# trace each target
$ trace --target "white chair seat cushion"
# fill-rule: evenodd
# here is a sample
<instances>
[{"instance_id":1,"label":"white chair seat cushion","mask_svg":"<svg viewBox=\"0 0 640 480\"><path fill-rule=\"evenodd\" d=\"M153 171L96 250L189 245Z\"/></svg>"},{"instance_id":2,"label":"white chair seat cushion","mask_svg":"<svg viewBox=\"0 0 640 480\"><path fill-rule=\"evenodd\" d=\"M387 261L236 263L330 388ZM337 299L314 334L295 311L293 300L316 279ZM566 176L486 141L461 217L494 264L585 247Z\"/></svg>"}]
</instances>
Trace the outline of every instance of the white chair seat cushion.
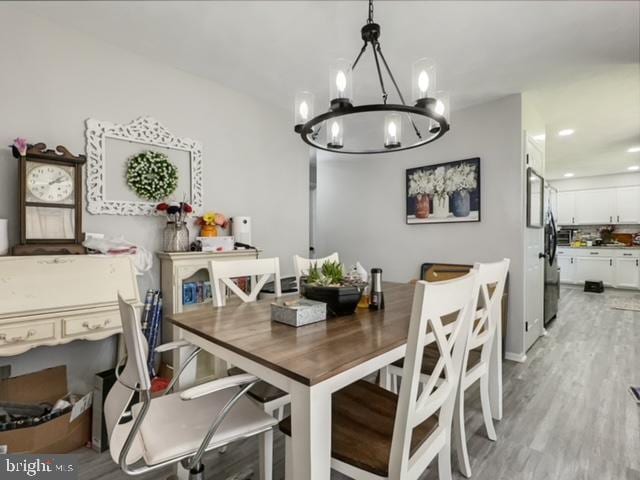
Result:
<instances>
[{"instance_id":1,"label":"white chair seat cushion","mask_svg":"<svg viewBox=\"0 0 640 480\"><path fill-rule=\"evenodd\" d=\"M144 446L144 459L147 465L154 465L167 460L180 458L198 449L214 419L226 404L240 389L229 388L189 401L182 401L178 393L176 393L153 399L148 412L140 428L140 437ZM236 440L267 430L277 424L277 420L263 412L254 402L243 396L236 403L217 430L206 450L218 448ZM137 404L132 407L133 416L137 416L143 404Z\"/></svg>"}]
</instances>

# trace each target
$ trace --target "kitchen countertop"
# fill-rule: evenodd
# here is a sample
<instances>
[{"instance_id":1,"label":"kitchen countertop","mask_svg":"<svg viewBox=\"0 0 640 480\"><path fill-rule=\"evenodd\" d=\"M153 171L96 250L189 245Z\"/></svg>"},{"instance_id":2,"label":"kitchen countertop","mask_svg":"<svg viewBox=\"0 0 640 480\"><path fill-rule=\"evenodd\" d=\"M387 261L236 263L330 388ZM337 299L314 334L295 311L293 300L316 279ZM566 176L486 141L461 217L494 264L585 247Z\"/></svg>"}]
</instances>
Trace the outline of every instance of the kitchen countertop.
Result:
<instances>
[{"instance_id":1,"label":"kitchen countertop","mask_svg":"<svg viewBox=\"0 0 640 480\"><path fill-rule=\"evenodd\" d=\"M640 249L640 246L624 246L612 245L590 246L583 246L577 247L566 245L558 245L558 248L584 249L621 249L625 250L630 249Z\"/></svg>"}]
</instances>

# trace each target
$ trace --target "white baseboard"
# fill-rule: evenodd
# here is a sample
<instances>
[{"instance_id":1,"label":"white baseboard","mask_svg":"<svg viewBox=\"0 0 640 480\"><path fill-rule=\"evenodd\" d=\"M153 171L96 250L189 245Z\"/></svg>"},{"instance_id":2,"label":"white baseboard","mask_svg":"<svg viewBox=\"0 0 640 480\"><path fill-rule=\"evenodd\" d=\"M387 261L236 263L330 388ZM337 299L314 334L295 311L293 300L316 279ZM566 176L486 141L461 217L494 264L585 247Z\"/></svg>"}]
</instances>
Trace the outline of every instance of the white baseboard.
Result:
<instances>
[{"instance_id":1,"label":"white baseboard","mask_svg":"<svg viewBox=\"0 0 640 480\"><path fill-rule=\"evenodd\" d=\"M518 354L509 352L505 352L505 359L508 360L520 363L524 363L525 362L527 357L526 354Z\"/></svg>"}]
</instances>

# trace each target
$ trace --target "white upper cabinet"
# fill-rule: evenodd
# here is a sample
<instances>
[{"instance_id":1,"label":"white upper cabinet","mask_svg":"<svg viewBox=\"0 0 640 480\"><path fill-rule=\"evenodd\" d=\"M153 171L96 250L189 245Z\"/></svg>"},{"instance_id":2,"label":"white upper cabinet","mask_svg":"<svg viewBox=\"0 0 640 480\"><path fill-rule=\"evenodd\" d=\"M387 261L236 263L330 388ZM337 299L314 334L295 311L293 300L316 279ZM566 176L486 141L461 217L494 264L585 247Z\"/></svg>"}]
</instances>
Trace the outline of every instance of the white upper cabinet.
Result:
<instances>
[{"instance_id":1,"label":"white upper cabinet","mask_svg":"<svg viewBox=\"0 0 640 480\"><path fill-rule=\"evenodd\" d=\"M602 189L594 189L570 191L562 191L558 193L558 212L557 216L559 225L589 225L612 224L640 224L640 186L632 186Z\"/></svg>"},{"instance_id":2,"label":"white upper cabinet","mask_svg":"<svg viewBox=\"0 0 640 480\"><path fill-rule=\"evenodd\" d=\"M575 192L571 191L560 191L558 194L558 210L557 214L558 218L557 223L561 225L569 225L575 223Z\"/></svg>"},{"instance_id":3,"label":"white upper cabinet","mask_svg":"<svg viewBox=\"0 0 640 480\"><path fill-rule=\"evenodd\" d=\"M616 216L616 193L615 189L599 189L597 190L587 190L575 192L575 215L576 223L594 225L592 224L613 223Z\"/></svg>"},{"instance_id":4,"label":"white upper cabinet","mask_svg":"<svg viewBox=\"0 0 640 480\"><path fill-rule=\"evenodd\" d=\"M623 187L616 189L617 197L617 209L615 221L617 223L640 223L640 186L634 186L632 187Z\"/></svg>"}]
</instances>

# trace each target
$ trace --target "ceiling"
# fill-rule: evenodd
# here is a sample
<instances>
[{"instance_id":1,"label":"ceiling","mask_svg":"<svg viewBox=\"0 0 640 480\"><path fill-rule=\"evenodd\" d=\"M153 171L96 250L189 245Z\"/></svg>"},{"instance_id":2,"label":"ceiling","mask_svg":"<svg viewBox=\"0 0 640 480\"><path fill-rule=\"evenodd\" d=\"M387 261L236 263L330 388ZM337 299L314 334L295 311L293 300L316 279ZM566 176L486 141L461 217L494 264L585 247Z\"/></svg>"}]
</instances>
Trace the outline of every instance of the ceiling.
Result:
<instances>
[{"instance_id":1,"label":"ceiling","mask_svg":"<svg viewBox=\"0 0 640 480\"><path fill-rule=\"evenodd\" d=\"M549 136L551 164L572 166L597 150L601 164L609 164L618 152L631 138L632 127L639 131L640 2L632 1L511 1L388 1L375 2L375 20L382 25L381 43L385 55L404 93L411 95L410 73L413 60L430 56L438 63L438 88L451 91L451 108L455 110L518 92L536 91L543 112L548 112L551 124L576 129L570 144L557 142ZM361 46L359 30L366 20L367 4L363 1L234 1L148 1L20 2L20 7L69 28L80 30L118 46L194 74L205 77L292 111L294 91L304 89L316 93L316 109L324 109L328 102L328 65L338 57L354 58ZM379 90L371 56L362 61L354 77L356 103L377 99Z\"/></svg>"}]
</instances>

